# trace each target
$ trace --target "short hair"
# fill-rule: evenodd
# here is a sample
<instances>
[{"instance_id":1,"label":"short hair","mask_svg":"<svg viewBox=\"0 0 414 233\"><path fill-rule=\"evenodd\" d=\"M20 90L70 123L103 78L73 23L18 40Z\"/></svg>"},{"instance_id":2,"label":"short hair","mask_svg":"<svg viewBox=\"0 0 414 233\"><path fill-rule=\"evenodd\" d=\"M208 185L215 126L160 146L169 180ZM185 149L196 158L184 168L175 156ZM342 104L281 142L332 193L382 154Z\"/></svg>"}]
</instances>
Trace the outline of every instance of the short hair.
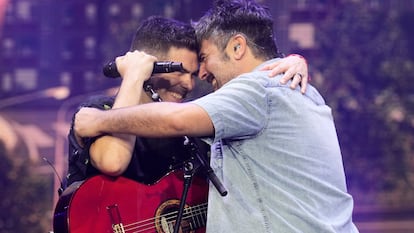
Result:
<instances>
[{"instance_id":1,"label":"short hair","mask_svg":"<svg viewBox=\"0 0 414 233\"><path fill-rule=\"evenodd\" d=\"M156 56L165 55L171 47L185 48L198 54L198 46L195 35L195 31L191 24L182 22L172 19L159 16L151 16L142 22L138 28L132 41L130 51L139 50Z\"/></svg>"},{"instance_id":2,"label":"short hair","mask_svg":"<svg viewBox=\"0 0 414 233\"><path fill-rule=\"evenodd\" d=\"M262 58L266 60L280 56L273 33L273 20L269 11L266 7L260 5L251 0L216 0L214 3L212 8L197 22L193 22L193 27L195 28L198 45L204 40L213 39L218 48L224 50L231 37L237 34L241 34L246 37L248 45L252 50L253 54L257 57Z\"/></svg>"}]
</instances>

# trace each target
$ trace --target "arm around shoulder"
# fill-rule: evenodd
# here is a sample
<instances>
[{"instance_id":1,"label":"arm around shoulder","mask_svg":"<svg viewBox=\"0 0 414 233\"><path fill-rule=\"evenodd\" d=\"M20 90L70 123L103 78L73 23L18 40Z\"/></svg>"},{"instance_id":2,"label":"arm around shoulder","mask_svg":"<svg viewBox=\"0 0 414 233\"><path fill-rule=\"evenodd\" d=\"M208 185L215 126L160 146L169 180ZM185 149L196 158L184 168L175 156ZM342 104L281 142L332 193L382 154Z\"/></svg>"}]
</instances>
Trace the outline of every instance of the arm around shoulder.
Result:
<instances>
[{"instance_id":1,"label":"arm around shoulder","mask_svg":"<svg viewBox=\"0 0 414 233\"><path fill-rule=\"evenodd\" d=\"M201 107L196 104L192 103L179 104L183 108L178 111L176 116L175 123L177 129L181 129L181 134L191 136L197 137L206 136L214 136L214 126L207 112Z\"/></svg>"},{"instance_id":2,"label":"arm around shoulder","mask_svg":"<svg viewBox=\"0 0 414 233\"><path fill-rule=\"evenodd\" d=\"M210 136L214 134L214 128L210 118L206 111L198 105L191 103L181 103L162 102L158 103L153 103L104 111L88 108L83 108L76 114L75 121L76 130L81 137L92 137L107 133L108 134L116 133L131 134L142 137L164 137L187 136Z\"/></svg>"}]
</instances>

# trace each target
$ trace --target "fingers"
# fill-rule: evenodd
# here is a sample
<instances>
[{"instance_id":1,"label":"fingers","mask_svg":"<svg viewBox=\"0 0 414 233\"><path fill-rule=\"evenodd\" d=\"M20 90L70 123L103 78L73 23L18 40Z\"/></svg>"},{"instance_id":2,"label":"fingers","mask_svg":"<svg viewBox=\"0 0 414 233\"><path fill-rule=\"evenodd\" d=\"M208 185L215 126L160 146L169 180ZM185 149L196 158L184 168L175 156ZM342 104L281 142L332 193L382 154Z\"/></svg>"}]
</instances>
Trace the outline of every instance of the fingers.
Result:
<instances>
[{"instance_id":1,"label":"fingers","mask_svg":"<svg viewBox=\"0 0 414 233\"><path fill-rule=\"evenodd\" d=\"M284 68L280 65L279 65L275 67L269 72L269 77L273 77L284 72L282 71L286 69Z\"/></svg>"},{"instance_id":2,"label":"fingers","mask_svg":"<svg viewBox=\"0 0 414 233\"><path fill-rule=\"evenodd\" d=\"M300 55L293 54L286 57L278 60L261 68L263 71L270 70L268 76L273 77L279 74L284 74L280 80L280 84L287 84L291 79L290 88L295 89L300 84L300 89L302 93L305 93L309 81L308 76L308 68L306 60Z\"/></svg>"},{"instance_id":3,"label":"fingers","mask_svg":"<svg viewBox=\"0 0 414 233\"><path fill-rule=\"evenodd\" d=\"M293 80L292 81L290 85L290 88L295 89L299 84L300 86L301 93L305 93L308 83L308 67L306 61L302 56L298 55L292 55L287 57L292 62L290 67L289 67L280 81L282 84L286 84L289 80Z\"/></svg>"},{"instance_id":4,"label":"fingers","mask_svg":"<svg viewBox=\"0 0 414 233\"><path fill-rule=\"evenodd\" d=\"M303 94L307 91L306 90L308 83L309 79L307 74L303 76L300 82L301 89L301 93Z\"/></svg>"},{"instance_id":5,"label":"fingers","mask_svg":"<svg viewBox=\"0 0 414 233\"><path fill-rule=\"evenodd\" d=\"M300 85L301 82L303 78L303 75L300 73L295 73L293 76L292 81L290 85L290 86L291 89L295 89L298 85Z\"/></svg>"},{"instance_id":6,"label":"fingers","mask_svg":"<svg viewBox=\"0 0 414 233\"><path fill-rule=\"evenodd\" d=\"M269 74L268 75L269 77L273 77L284 72L286 69L286 67L284 67L284 68L280 65L284 63L280 60L277 61L271 64L266 65L259 70L263 70L262 71L270 70Z\"/></svg>"},{"instance_id":7,"label":"fingers","mask_svg":"<svg viewBox=\"0 0 414 233\"><path fill-rule=\"evenodd\" d=\"M303 74L299 72L295 73L292 79L290 86L291 89L295 89L298 85L302 88L300 88L302 94L304 94L306 91L307 86L309 79L308 81L308 76Z\"/></svg>"},{"instance_id":8,"label":"fingers","mask_svg":"<svg viewBox=\"0 0 414 233\"><path fill-rule=\"evenodd\" d=\"M291 80L291 82L289 86L291 89L295 89L298 85L302 88L300 88L302 94L306 92L307 85L309 81L308 79L308 75L307 74L303 74L299 72L292 74L290 72L286 72L280 81L281 84L285 84L288 83L289 80Z\"/></svg>"},{"instance_id":9,"label":"fingers","mask_svg":"<svg viewBox=\"0 0 414 233\"><path fill-rule=\"evenodd\" d=\"M280 80L281 85L282 84L286 84L289 80L294 79L295 73L294 74L294 69L290 69L286 71L283 76Z\"/></svg>"},{"instance_id":10,"label":"fingers","mask_svg":"<svg viewBox=\"0 0 414 233\"><path fill-rule=\"evenodd\" d=\"M136 50L134 51L130 51L126 53L122 56L117 57L115 60L118 71L123 79L125 79L126 74L131 74L130 77L136 78L137 74L142 73L145 77L149 78L152 74L154 63L157 59L157 58L151 55L141 51Z\"/></svg>"}]
</instances>

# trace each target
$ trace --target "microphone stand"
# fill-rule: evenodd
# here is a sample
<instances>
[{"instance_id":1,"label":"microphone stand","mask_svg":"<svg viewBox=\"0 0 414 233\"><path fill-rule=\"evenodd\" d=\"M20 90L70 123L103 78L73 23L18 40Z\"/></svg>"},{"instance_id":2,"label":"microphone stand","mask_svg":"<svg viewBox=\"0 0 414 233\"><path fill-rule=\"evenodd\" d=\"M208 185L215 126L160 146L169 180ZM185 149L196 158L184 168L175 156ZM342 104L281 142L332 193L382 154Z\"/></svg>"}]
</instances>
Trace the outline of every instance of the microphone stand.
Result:
<instances>
[{"instance_id":1,"label":"microphone stand","mask_svg":"<svg viewBox=\"0 0 414 233\"><path fill-rule=\"evenodd\" d=\"M202 169L213 184L221 196L226 196L228 192L227 191L212 169L209 164L206 160L199 152L198 148L196 144L193 140L186 136L184 136L184 140L183 145L188 148L191 155L191 159L184 162L184 185L181 198L178 212L175 223L174 229L174 233L179 233L179 230L183 215L186 200L188 192L190 186L194 175L198 169ZM162 102L162 100L159 95L159 94L155 92L150 84L145 83L144 90L150 93L153 100L154 101Z\"/></svg>"}]
</instances>

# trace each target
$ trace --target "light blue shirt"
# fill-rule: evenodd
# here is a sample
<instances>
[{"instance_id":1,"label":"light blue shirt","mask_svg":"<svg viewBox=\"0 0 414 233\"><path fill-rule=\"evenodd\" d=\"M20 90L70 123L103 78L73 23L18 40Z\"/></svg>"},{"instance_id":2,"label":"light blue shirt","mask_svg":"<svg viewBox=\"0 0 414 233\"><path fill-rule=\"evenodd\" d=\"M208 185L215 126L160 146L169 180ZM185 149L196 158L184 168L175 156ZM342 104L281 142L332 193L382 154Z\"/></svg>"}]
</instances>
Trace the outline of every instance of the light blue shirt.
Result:
<instances>
[{"instance_id":1,"label":"light blue shirt","mask_svg":"<svg viewBox=\"0 0 414 233\"><path fill-rule=\"evenodd\" d=\"M331 111L315 88L309 85L306 94L302 95L299 90L292 90L286 85L278 84L281 77L269 78L266 72L256 70L253 72L244 74L232 80L215 92L192 102L202 107L209 115L216 131L212 142L211 166L227 190L229 195L222 197L217 191L214 186L210 185L207 222L207 233L234 232L249 233L270 232L303 232L307 233L340 232L359 232L352 222L353 200L347 191L341 153Z\"/></svg>"}]
</instances>

